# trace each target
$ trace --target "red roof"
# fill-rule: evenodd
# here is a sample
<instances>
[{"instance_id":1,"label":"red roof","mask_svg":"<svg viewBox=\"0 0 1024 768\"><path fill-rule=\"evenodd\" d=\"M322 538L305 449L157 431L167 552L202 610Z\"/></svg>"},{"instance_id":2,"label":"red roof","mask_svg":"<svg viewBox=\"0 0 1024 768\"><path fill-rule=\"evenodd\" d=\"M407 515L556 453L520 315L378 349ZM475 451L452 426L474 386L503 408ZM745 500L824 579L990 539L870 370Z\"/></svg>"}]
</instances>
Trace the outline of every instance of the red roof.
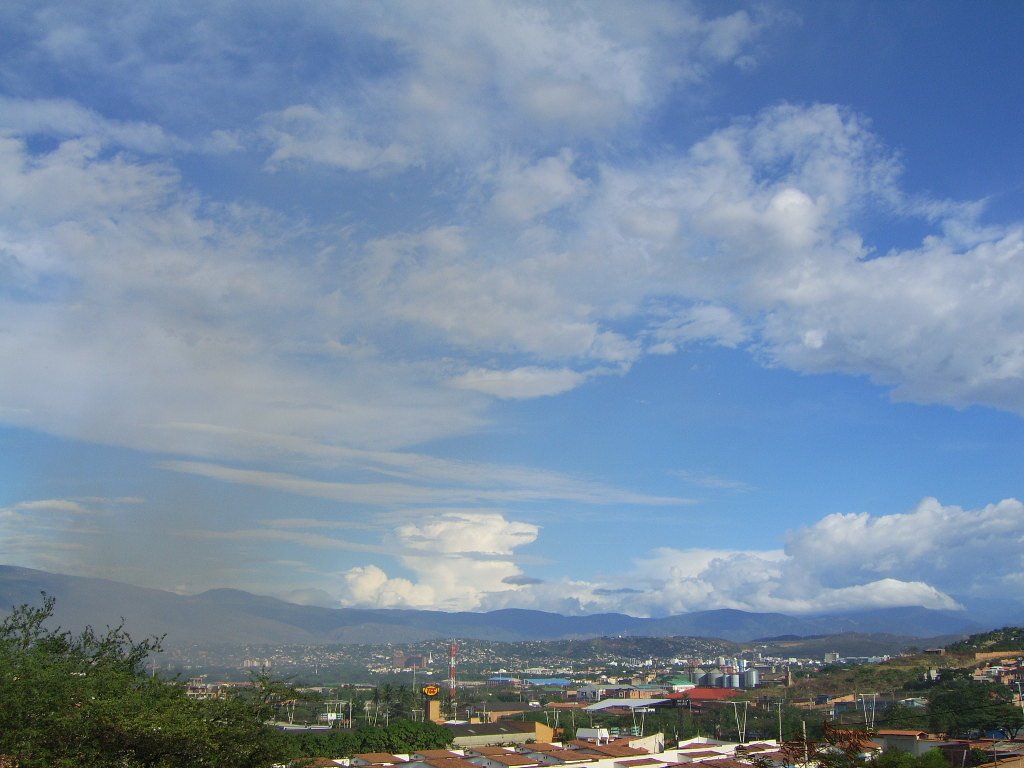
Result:
<instances>
[{"instance_id":1,"label":"red roof","mask_svg":"<svg viewBox=\"0 0 1024 768\"><path fill-rule=\"evenodd\" d=\"M491 760L509 766L537 766L537 761L522 754L505 752L504 754L491 754L483 756Z\"/></svg>"},{"instance_id":2,"label":"red roof","mask_svg":"<svg viewBox=\"0 0 1024 768\"><path fill-rule=\"evenodd\" d=\"M578 751L589 752L608 757L632 757L649 754L648 750L616 744L608 744L602 745L586 743L576 749Z\"/></svg>"},{"instance_id":3,"label":"red roof","mask_svg":"<svg viewBox=\"0 0 1024 768\"><path fill-rule=\"evenodd\" d=\"M564 763L573 762L592 762L597 760L597 757L590 755L583 755L577 750L555 749L547 752L546 754Z\"/></svg>"},{"instance_id":4,"label":"red roof","mask_svg":"<svg viewBox=\"0 0 1024 768\"><path fill-rule=\"evenodd\" d=\"M692 758L715 757L723 757L727 756L721 752L713 750L702 749L698 750L688 751L684 753L686 757ZM683 750L679 751L683 753Z\"/></svg>"},{"instance_id":5,"label":"red roof","mask_svg":"<svg viewBox=\"0 0 1024 768\"><path fill-rule=\"evenodd\" d=\"M518 748L525 751L542 753L563 750L564 748L550 743L542 742L529 743L531 744L522 745Z\"/></svg>"},{"instance_id":6,"label":"red roof","mask_svg":"<svg viewBox=\"0 0 1024 768\"><path fill-rule=\"evenodd\" d=\"M353 758L357 758L373 765L393 765L407 762L393 754L389 753L360 753L353 755Z\"/></svg>"}]
</instances>

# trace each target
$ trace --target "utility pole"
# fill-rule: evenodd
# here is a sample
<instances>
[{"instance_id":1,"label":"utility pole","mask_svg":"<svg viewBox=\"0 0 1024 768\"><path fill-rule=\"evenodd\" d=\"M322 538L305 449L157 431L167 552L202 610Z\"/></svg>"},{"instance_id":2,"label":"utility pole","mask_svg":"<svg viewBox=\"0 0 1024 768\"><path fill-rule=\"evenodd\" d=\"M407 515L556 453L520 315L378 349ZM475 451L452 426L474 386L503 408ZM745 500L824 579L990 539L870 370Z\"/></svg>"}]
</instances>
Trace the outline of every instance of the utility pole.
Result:
<instances>
[{"instance_id":1,"label":"utility pole","mask_svg":"<svg viewBox=\"0 0 1024 768\"><path fill-rule=\"evenodd\" d=\"M739 702L730 702L733 706L734 710L734 714L736 721L739 743L745 743L745 737L747 721L747 707L750 702L744 701L743 704L743 709L744 713L742 719L742 726L739 714Z\"/></svg>"},{"instance_id":2,"label":"utility pole","mask_svg":"<svg viewBox=\"0 0 1024 768\"><path fill-rule=\"evenodd\" d=\"M857 694L859 701L862 706L865 728L870 731L874 731L875 711L875 703L878 693L873 693L869 694ZM871 710L870 719L869 721L867 706L867 697L871 696Z\"/></svg>"}]
</instances>

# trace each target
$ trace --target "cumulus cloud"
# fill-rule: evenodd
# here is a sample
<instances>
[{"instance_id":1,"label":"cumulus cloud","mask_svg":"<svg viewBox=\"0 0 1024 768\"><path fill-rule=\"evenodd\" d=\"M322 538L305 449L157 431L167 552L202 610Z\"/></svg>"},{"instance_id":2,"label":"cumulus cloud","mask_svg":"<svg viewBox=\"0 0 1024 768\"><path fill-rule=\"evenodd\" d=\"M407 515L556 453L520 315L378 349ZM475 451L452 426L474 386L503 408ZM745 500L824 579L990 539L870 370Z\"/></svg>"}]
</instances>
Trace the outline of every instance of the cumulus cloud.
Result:
<instances>
[{"instance_id":1,"label":"cumulus cloud","mask_svg":"<svg viewBox=\"0 0 1024 768\"><path fill-rule=\"evenodd\" d=\"M373 565L351 568L343 575L345 588L344 601L358 606L379 607L433 607L436 603L437 597L431 587L424 585L418 585L406 578L390 578L380 567Z\"/></svg>"},{"instance_id":2,"label":"cumulus cloud","mask_svg":"<svg viewBox=\"0 0 1024 768\"><path fill-rule=\"evenodd\" d=\"M1019 583L1024 571L1024 503L1012 498L971 511L927 498L908 513L875 515L865 513L829 515L809 526L788 532L785 550L754 550L660 547L634 560L633 566L621 579L598 582L575 580L546 580L543 584L521 586L517 592L488 595L484 605L490 608L518 605L581 613L620 611L628 614L656 616L719 608L800 614L914 605L947 610L961 609L959 598L991 594L992 584L1007 586Z\"/></svg>"},{"instance_id":3,"label":"cumulus cloud","mask_svg":"<svg viewBox=\"0 0 1024 768\"><path fill-rule=\"evenodd\" d=\"M462 608L532 607L576 614L609 611L656 616L719 608L800 614L914 605L949 610L962 608L955 596L986 595L992 583L1013 583L1024 571L1024 505L1013 498L975 510L943 505L929 497L908 513L872 516L867 514L830 515L807 527L789 532L784 550L756 550L659 547L634 559L633 566L618 578L602 581L533 578L522 573L514 563L515 550L536 540L540 528L486 512L455 512L397 528L395 544L401 563L415 574L415 579L389 578L383 571L358 568L349 573L361 585L344 596L342 601L380 605L429 605L431 599Z\"/></svg>"},{"instance_id":4,"label":"cumulus cloud","mask_svg":"<svg viewBox=\"0 0 1024 768\"><path fill-rule=\"evenodd\" d=\"M992 578L1024 571L1024 504L1016 499L1007 499L975 510L941 504L936 498L926 498L908 513L878 516L865 513L835 514L826 517L810 526L793 531L787 536L786 551L805 570L825 584L853 583L873 578L911 580L927 572L928 581L943 589L978 595L984 594Z\"/></svg>"},{"instance_id":5,"label":"cumulus cloud","mask_svg":"<svg viewBox=\"0 0 1024 768\"><path fill-rule=\"evenodd\" d=\"M343 603L381 607L439 607L451 610L471 610L479 608L483 600L496 593L512 590L523 583L524 576L514 560L515 550L535 541L540 529L537 525L509 520L499 513L463 510L436 515L426 520L397 527L392 545L400 563L415 575L415 580L390 576L374 564L349 569L344 575L345 589L341 599Z\"/></svg>"},{"instance_id":6,"label":"cumulus cloud","mask_svg":"<svg viewBox=\"0 0 1024 768\"><path fill-rule=\"evenodd\" d=\"M511 555L515 549L536 540L539 529L536 525L506 520L500 513L472 512L453 512L422 523L402 525L394 531L402 545L412 550L448 554L458 554Z\"/></svg>"}]
</instances>

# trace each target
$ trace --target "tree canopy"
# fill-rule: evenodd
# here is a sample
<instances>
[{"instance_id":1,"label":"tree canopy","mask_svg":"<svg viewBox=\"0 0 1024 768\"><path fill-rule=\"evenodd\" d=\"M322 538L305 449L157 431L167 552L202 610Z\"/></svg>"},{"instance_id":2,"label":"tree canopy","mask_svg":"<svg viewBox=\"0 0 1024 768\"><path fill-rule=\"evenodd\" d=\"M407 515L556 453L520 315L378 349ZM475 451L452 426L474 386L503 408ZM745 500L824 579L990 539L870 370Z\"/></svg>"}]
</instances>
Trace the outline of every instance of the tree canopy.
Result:
<instances>
[{"instance_id":1,"label":"tree canopy","mask_svg":"<svg viewBox=\"0 0 1024 768\"><path fill-rule=\"evenodd\" d=\"M980 732L999 729L1005 731L1012 739L1024 725L1024 718L1019 707L1012 704L1012 693L1007 686L994 683L954 680L935 687L929 693L929 730L948 734L952 737L968 737Z\"/></svg>"},{"instance_id":2,"label":"tree canopy","mask_svg":"<svg viewBox=\"0 0 1024 768\"><path fill-rule=\"evenodd\" d=\"M175 682L146 676L141 668L148 655L160 647L157 639L135 642L119 626L100 634L88 628L78 635L46 627L53 612L54 599L44 596L42 607L20 606L0 623L0 755L12 758L22 768L105 768L175 768L179 766L254 768L270 765L284 747L281 736L263 723L263 711L235 697L202 701L189 698L183 687Z\"/></svg>"}]
</instances>

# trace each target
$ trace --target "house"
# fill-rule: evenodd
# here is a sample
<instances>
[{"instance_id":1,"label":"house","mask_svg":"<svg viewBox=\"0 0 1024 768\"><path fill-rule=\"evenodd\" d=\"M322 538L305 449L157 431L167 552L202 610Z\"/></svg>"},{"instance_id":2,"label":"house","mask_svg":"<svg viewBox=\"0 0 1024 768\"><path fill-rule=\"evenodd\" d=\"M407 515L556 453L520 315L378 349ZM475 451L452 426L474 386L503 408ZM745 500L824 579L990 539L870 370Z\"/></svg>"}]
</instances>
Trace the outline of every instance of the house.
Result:
<instances>
[{"instance_id":1,"label":"house","mask_svg":"<svg viewBox=\"0 0 1024 768\"><path fill-rule=\"evenodd\" d=\"M923 755L930 750L952 742L936 738L924 731L908 730L878 730L874 736L874 741L880 745L882 750L894 750L908 753L918 757Z\"/></svg>"}]
</instances>

